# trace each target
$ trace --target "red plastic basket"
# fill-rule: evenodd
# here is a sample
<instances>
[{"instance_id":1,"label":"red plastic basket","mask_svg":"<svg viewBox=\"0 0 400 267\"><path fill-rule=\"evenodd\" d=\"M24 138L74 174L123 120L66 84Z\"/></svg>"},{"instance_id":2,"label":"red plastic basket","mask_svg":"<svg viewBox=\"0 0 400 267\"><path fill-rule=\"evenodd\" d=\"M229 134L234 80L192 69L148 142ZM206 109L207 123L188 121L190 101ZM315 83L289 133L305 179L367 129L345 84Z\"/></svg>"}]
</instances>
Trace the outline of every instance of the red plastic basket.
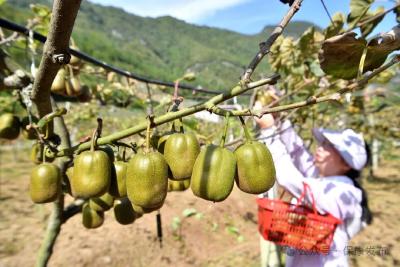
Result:
<instances>
[{"instance_id":1,"label":"red plastic basket","mask_svg":"<svg viewBox=\"0 0 400 267\"><path fill-rule=\"evenodd\" d=\"M324 254L328 253L336 227L342 222L331 214L319 215L316 209L314 197L308 183L303 183L304 188L301 196L297 200L297 204L292 204L285 202L280 199L275 199L261 198L257 199L258 205L258 218L259 230L264 239L271 241L280 245L287 246L306 251L310 251ZM313 208L311 209L301 204L304 199L307 190L310 192Z\"/></svg>"}]
</instances>

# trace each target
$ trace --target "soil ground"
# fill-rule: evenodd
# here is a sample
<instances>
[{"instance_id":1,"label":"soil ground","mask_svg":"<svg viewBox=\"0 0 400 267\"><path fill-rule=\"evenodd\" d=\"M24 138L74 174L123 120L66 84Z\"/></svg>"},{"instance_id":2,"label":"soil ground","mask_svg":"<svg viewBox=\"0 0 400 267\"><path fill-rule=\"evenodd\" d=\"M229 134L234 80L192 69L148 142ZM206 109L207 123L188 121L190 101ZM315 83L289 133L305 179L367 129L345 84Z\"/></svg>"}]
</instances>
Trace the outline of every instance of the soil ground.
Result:
<instances>
[{"instance_id":1,"label":"soil ground","mask_svg":"<svg viewBox=\"0 0 400 267\"><path fill-rule=\"evenodd\" d=\"M170 193L161 211L163 226L163 244L162 249L156 237L156 213L148 214L137 220L134 224L126 226L120 225L114 220L113 210L106 212L104 226L93 230L83 228L81 214L76 215L64 224L57 240L49 266L132 266L136 267L175 266L259 266L259 239L257 231L257 211L255 196L243 193L235 188L227 200L221 203L212 203L193 196L191 191ZM0 151L0 267L33 266L46 226L46 222L53 204L36 205L31 202L28 192L29 182L29 173L33 165L29 160L28 152L16 154ZM363 183L369 194L371 208L375 216L374 223L353 239L350 245L357 250L359 255L351 255L351 266L400 266L400 214L398 206L400 202L400 176L398 166L399 159L383 162L375 180ZM381 255L371 255L376 253L378 246L382 247ZM185 217L183 213L190 211L194 216ZM71 202L72 198L66 198L67 204Z\"/></svg>"}]
</instances>

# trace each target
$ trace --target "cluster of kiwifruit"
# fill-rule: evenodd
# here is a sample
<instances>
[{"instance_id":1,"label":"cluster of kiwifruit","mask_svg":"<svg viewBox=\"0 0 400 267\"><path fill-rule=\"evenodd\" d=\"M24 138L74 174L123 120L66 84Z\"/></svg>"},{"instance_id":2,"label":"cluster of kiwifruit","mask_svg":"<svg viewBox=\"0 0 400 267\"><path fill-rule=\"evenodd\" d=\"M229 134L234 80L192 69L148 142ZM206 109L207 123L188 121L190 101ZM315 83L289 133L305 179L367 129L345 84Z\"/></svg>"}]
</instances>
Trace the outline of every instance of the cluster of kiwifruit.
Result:
<instances>
[{"instance_id":1,"label":"cluster of kiwifruit","mask_svg":"<svg viewBox=\"0 0 400 267\"><path fill-rule=\"evenodd\" d=\"M225 200L231 192L235 181L239 189L247 193L256 194L262 193L269 190L273 185L275 181L275 169L271 154L266 146L259 142L250 140L250 138L233 152L222 146L208 145L201 150L195 135L191 133L176 132L172 131L158 139L157 145L158 151L163 154L164 158L163 168L167 167L168 173L168 189L171 191L181 191L185 190L190 186L194 195L207 200L216 202Z\"/></svg>"},{"instance_id":2,"label":"cluster of kiwifruit","mask_svg":"<svg viewBox=\"0 0 400 267\"><path fill-rule=\"evenodd\" d=\"M248 141L233 152L222 146L208 145L201 150L196 136L192 133L184 133L181 126L181 132L172 131L160 137L152 138L153 149L148 148L139 151L131 157L128 163L120 159L114 162L114 152L109 146L97 148L95 138L92 138L92 145L90 150L82 152L74 158L73 167L68 168L66 172L68 185L66 185L67 191L74 197L88 200L82 209L83 219L83 225L88 228L96 228L103 224L105 211L114 208L114 214L117 221L122 224L132 223L144 214L160 209L164 203L168 191L184 191L190 186L194 195L207 200L216 202L225 200L232 191L235 179L238 187L244 192L258 194L269 190L275 182L275 170L271 155L266 146L258 142ZM49 163L44 162L34 169L31 176L31 199L37 203L44 203L54 201L61 190L61 174L57 167Z\"/></svg>"},{"instance_id":3,"label":"cluster of kiwifruit","mask_svg":"<svg viewBox=\"0 0 400 267\"><path fill-rule=\"evenodd\" d=\"M133 205L127 197L126 175L128 163L122 158L115 158L113 149L109 146L96 147L95 142L93 138L91 149L78 154L73 161L73 165L67 168L64 177L58 167L54 164L46 162L45 154L40 147L35 147L34 158L38 158L37 154L40 153L43 157L43 161L38 160L39 165L34 168L31 173L30 188L31 199L36 203L48 203L56 200L63 190L74 197L86 200L82 208L82 219L83 225L87 228L96 228L102 225L104 221L104 212L113 208L115 218L119 223L124 225L132 223L144 213L149 212L149 209Z\"/></svg>"},{"instance_id":4,"label":"cluster of kiwifruit","mask_svg":"<svg viewBox=\"0 0 400 267\"><path fill-rule=\"evenodd\" d=\"M56 76L53 81L51 88L51 92L59 95L71 97L75 97L81 102L88 102L91 98L91 93L89 87L85 85L82 85L79 76L80 70L83 64L81 60L75 56L71 56L71 59L68 65L63 65L58 71Z\"/></svg>"},{"instance_id":5,"label":"cluster of kiwifruit","mask_svg":"<svg viewBox=\"0 0 400 267\"><path fill-rule=\"evenodd\" d=\"M35 130L32 128L26 128L30 124L29 117L26 116L21 119L17 116L11 113L4 113L0 115L0 139L4 139L11 140L18 138L18 137L21 132L24 137L30 140L36 139L37 136ZM37 122L37 118L32 116L32 121L33 123Z\"/></svg>"}]
</instances>

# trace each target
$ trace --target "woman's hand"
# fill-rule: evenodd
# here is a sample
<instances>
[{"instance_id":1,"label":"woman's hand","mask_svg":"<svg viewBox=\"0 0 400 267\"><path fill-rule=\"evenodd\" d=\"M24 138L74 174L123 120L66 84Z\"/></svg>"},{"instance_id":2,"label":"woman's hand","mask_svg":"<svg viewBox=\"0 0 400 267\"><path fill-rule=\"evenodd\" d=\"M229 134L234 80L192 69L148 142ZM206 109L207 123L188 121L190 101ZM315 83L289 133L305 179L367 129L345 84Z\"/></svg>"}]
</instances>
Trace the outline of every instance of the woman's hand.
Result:
<instances>
[{"instance_id":1,"label":"woman's hand","mask_svg":"<svg viewBox=\"0 0 400 267\"><path fill-rule=\"evenodd\" d=\"M275 120L273 115L271 114L264 114L261 118L255 117L254 118L256 122L262 130L263 129L272 127L275 123ZM258 101L255 102L254 109L257 110L261 110L262 106L262 104Z\"/></svg>"},{"instance_id":2,"label":"woman's hand","mask_svg":"<svg viewBox=\"0 0 400 267\"><path fill-rule=\"evenodd\" d=\"M260 127L262 129L268 128L272 127L275 123L275 121L274 117L270 114L264 114L261 118L255 117L254 117L256 122Z\"/></svg>"}]
</instances>

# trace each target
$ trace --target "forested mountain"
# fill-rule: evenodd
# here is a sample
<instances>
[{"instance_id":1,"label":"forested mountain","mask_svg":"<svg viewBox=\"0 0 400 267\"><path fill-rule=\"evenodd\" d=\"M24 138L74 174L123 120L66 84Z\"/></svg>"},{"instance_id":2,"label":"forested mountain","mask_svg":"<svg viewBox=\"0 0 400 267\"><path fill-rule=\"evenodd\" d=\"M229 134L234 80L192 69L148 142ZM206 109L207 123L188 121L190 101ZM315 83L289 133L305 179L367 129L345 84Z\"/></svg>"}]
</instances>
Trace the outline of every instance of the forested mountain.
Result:
<instances>
[{"instance_id":1,"label":"forested mountain","mask_svg":"<svg viewBox=\"0 0 400 267\"><path fill-rule=\"evenodd\" d=\"M236 83L244 68L250 61L257 51L259 42L264 41L272 30L273 26L267 26L257 35L246 35L227 30L193 25L169 16L154 18L141 17L128 13L121 9L112 7L106 7L83 0L73 32L73 37L80 50L101 60L139 74L158 79L171 81L181 76L187 71L194 71L197 75L196 84L215 89L224 89ZM33 1L23 0L7 0L5 4L0 6L0 16L22 24L26 24L26 19L33 15L29 5L33 3L39 3L51 7L52 1L48 0ZM286 34L297 36L312 24L305 22L292 22L286 30ZM268 75L268 63L264 61L257 71L256 75Z\"/></svg>"}]
</instances>

